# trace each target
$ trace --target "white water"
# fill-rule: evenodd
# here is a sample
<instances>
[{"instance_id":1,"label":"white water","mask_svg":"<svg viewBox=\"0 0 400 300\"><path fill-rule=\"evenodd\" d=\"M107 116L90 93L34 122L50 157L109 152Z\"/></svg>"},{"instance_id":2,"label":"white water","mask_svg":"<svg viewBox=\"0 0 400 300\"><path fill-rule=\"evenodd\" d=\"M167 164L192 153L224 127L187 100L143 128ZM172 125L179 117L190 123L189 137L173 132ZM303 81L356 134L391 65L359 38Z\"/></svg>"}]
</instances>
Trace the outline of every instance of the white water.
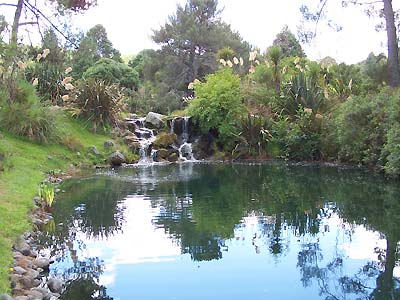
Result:
<instances>
[{"instance_id":1,"label":"white water","mask_svg":"<svg viewBox=\"0 0 400 300\"><path fill-rule=\"evenodd\" d=\"M154 134L153 130L145 127L145 118L143 117L144 118L139 118L134 121L138 128L135 130L135 134L138 138L139 146L139 152L140 158L138 164L150 164L154 163L153 157L155 152L155 150L151 150L150 155L149 152L149 148L153 143L155 141L156 137Z\"/></svg>"}]
</instances>

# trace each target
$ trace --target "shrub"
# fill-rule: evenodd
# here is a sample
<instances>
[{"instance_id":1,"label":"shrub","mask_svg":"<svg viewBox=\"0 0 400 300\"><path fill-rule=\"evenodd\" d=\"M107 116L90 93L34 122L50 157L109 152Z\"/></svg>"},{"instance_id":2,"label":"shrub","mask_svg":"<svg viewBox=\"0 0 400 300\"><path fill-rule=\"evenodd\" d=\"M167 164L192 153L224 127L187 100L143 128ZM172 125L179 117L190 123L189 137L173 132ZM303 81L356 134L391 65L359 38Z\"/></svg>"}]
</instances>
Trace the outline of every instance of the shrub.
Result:
<instances>
[{"instance_id":1,"label":"shrub","mask_svg":"<svg viewBox=\"0 0 400 300\"><path fill-rule=\"evenodd\" d=\"M340 160L345 161L362 164L384 170L392 175L399 175L399 149L400 135L399 131L400 125L400 89L395 90L385 89L378 94L372 95L365 97L358 96L351 99L342 104L336 113L335 118L336 138L338 142L339 150L338 156Z\"/></svg>"},{"instance_id":2,"label":"shrub","mask_svg":"<svg viewBox=\"0 0 400 300\"><path fill-rule=\"evenodd\" d=\"M325 111L326 107L326 100L323 89L319 86L317 81L313 76L308 76L302 72L297 75L293 77L290 82L286 83L283 89L283 96L279 100L277 104L278 111L282 110L293 117L297 112L299 106L312 109L314 113Z\"/></svg>"},{"instance_id":3,"label":"shrub","mask_svg":"<svg viewBox=\"0 0 400 300\"><path fill-rule=\"evenodd\" d=\"M240 132L237 137L237 143L233 151L232 150L232 155L237 158L238 157L245 156L252 157L261 156L266 154L267 144L272 137L269 130L271 126L271 119L267 119L261 116L252 115L248 114L248 116L244 118L240 121Z\"/></svg>"},{"instance_id":4,"label":"shrub","mask_svg":"<svg viewBox=\"0 0 400 300\"><path fill-rule=\"evenodd\" d=\"M137 72L132 68L124 64L108 58L103 58L98 61L91 67L84 72L83 77L87 79L93 78L104 81L108 84L118 84L123 87L134 89L138 87L139 80L139 76Z\"/></svg>"},{"instance_id":5,"label":"shrub","mask_svg":"<svg viewBox=\"0 0 400 300\"><path fill-rule=\"evenodd\" d=\"M321 120L316 118L313 114L305 110L300 106L294 118L291 120L283 115L279 116L277 120L272 124L271 133L272 137L268 146L269 153L273 156L283 157L298 160L319 160L321 157Z\"/></svg>"},{"instance_id":6,"label":"shrub","mask_svg":"<svg viewBox=\"0 0 400 300\"><path fill-rule=\"evenodd\" d=\"M93 126L93 130L96 132L98 128L103 128L104 131L110 126L118 126L118 116L123 106L123 99L124 97L119 86L115 84L106 84L105 82L94 79L89 79L87 80L83 80L79 82L77 87L71 94L69 105L69 109L74 113L72 114L91 122Z\"/></svg>"},{"instance_id":7,"label":"shrub","mask_svg":"<svg viewBox=\"0 0 400 300\"><path fill-rule=\"evenodd\" d=\"M201 130L205 133L212 129L217 130L219 140L223 143L228 142L230 138L238 134L239 130L237 126L238 120L240 120L246 110L241 100L240 85L240 80L239 76L233 74L231 69L225 68L214 74L207 75L205 83L197 83L194 88L196 97L190 103L188 109L188 113L199 123Z\"/></svg>"},{"instance_id":8,"label":"shrub","mask_svg":"<svg viewBox=\"0 0 400 300\"><path fill-rule=\"evenodd\" d=\"M48 142L53 136L56 123L56 116L55 111L43 104L35 93L34 87L25 81L20 81L16 83L16 88L14 92L14 101L9 101L3 96L0 101L0 124L2 128L15 134L26 137L32 140L43 142Z\"/></svg>"}]
</instances>

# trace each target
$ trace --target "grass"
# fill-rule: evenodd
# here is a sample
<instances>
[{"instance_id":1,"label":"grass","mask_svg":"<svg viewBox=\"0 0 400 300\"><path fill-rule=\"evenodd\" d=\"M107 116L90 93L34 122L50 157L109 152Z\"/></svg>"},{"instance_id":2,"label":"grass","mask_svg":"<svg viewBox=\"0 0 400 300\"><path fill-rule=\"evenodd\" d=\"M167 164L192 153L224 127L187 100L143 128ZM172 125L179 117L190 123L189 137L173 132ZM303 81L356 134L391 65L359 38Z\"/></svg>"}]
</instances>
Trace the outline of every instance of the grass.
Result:
<instances>
[{"instance_id":1,"label":"grass","mask_svg":"<svg viewBox=\"0 0 400 300\"><path fill-rule=\"evenodd\" d=\"M60 135L61 144L41 144L32 142L24 138L18 137L0 130L0 154L5 157L2 163L4 171L0 171L0 294L10 292L10 285L9 278L12 261L11 246L18 236L31 228L29 213L33 207L32 198L37 195L39 183L45 178L47 172L61 170L65 171L75 165L90 164L102 161L107 154L103 144L109 137L105 135L95 134L83 128L83 124L66 116L62 116L59 121ZM79 156L75 149L71 150L63 141L66 135L82 148L82 152ZM96 146L100 153L104 154L99 157L90 154L87 148L91 146Z\"/></svg>"}]
</instances>

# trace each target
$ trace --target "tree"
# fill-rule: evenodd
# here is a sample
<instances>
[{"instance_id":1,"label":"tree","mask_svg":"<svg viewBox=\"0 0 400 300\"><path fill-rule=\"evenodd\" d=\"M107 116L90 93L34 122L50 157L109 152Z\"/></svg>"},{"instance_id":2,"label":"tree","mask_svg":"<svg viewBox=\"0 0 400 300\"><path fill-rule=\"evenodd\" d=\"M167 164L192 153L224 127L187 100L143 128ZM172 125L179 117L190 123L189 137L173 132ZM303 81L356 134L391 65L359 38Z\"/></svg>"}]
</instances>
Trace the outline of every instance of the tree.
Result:
<instances>
[{"instance_id":1,"label":"tree","mask_svg":"<svg viewBox=\"0 0 400 300\"><path fill-rule=\"evenodd\" d=\"M128 66L123 63L117 62L111 59L107 58L103 58L98 61L92 66L88 69L87 69L83 75L84 78L95 78L99 80L102 80L110 84L114 83L119 85L133 90L138 87L139 76L137 72L132 68Z\"/></svg>"},{"instance_id":2,"label":"tree","mask_svg":"<svg viewBox=\"0 0 400 300\"><path fill-rule=\"evenodd\" d=\"M293 33L290 31L287 25L285 25L281 32L277 34L277 35L273 43L274 46L278 46L280 47L282 51L282 55L285 57L292 56L304 57L306 56L300 44Z\"/></svg>"},{"instance_id":3,"label":"tree","mask_svg":"<svg viewBox=\"0 0 400 300\"><path fill-rule=\"evenodd\" d=\"M230 26L220 21L219 17L220 13L217 0L188 0L184 7L180 5L177 6L176 14L169 17L169 21L158 30L154 31L153 40L157 43L161 45L161 53L164 63L161 73L167 81L174 77L173 82L169 82L170 86L175 89L186 90L187 85L195 79L202 79L207 74L214 72L218 67L216 60L216 55L219 49L226 47L230 47L235 51L237 55L244 55L244 49L248 52L249 47L244 43L239 35L231 31Z\"/></svg>"},{"instance_id":4,"label":"tree","mask_svg":"<svg viewBox=\"0 0 400 300\"><path fill-rule=\"evenodd\" d=\"M12 27L10 42L10 47L9 56L10 58L16 54L17 46L17 42L18 34L20 26L27 25L39 25L39 19L44 19L52 27L62 34L62 33L41 10L36 4L32 4L27 0L18 0L16 4L4 3L0 5L15 6L15 12ZM79 12L84 11L97 4L97 0L49 0L56 5L54 6L60 11L70 11ZM21 14L25 7L27 11L31 12L36 21L20 23Z\"/></svg>"},{"instance_id":5,"label":"tree","mask_svg":"<svg viewBox=\"0 0 400 300\"><path fill-rule=\"evenodd\" d=\"M107 58L112 59L118 62L122 62L121 55L119 51L113 47L112 43L108 39L106 30L103 26L98 24L89 30L86 35L82 38L80 42L79 47L76 51L73 56L73 73L75 77L81 77L86 70L93 65L102 58Z\"/></svg>"},{"instance_id":6,"label":"tree","mask_svg":"<svg viewBox=\"0 0 400 300\"><path fill-rule=\"evenodd\" d=\"M241 102L240 85L240 77L234 74L230 68L224 68L216 73L206 76L206 82L202 83L196 83L194 87L195 89L196 98L191 101L188 111L199 123L201 129L205 134L210 130L217 130L220 142L226 142L236 134L238 134L238 130L236 126L238 121L245 112L245 108Z\"/></svg>"},{"instance_id":7,"label":"tree","mask_svg":"<svg viewBox=\"0 0 400 300\"><path fill-rule=\"evenodd\" d=\"M344 7L350 4L361 6L369 6L366 11L370 15L374 12L378 12L378 14L384 17L384 21L387 34L388 62L389 83L391 87L396 87L400 86L400 75L399 52L395 16L392 4L392 0L379 0L375 1L353 0L346 0L341 2ZM320 20L326 18L326 12L328 0L321 0L319 5L315 11L310 10L308 6L303 5L300 10L302 12L304 20L312 22L317 26ZM305 41L315 37L316 31L313 32L309 31L303 31L301 35ZM328 20L329 25L339 30L342 28L339 25L335 24L332 20ZM374 4L381 4L381 8L376 8Z\"/></svg>"}]
</instances>

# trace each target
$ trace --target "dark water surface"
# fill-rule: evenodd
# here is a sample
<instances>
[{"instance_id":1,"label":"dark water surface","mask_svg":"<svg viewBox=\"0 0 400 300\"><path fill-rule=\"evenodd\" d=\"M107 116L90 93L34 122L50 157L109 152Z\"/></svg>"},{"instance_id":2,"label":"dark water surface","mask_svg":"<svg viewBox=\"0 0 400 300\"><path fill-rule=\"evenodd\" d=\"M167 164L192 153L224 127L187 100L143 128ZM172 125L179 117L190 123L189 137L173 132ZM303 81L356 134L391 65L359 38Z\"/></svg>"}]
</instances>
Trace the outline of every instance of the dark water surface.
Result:
<instances>
[{"instance_id":1,"label":"dark water surface","mask_svg":"<svg viewBox=\"0 0 400 300\"><path fill-rule=\"evenodd\" d=\"M358 171L316 166L302 167L273 163L269 164L187 164L125 168L96 175L86 179L69 180L62 185L65 192L57 196L54 212L54 223L49 224L42 242L56 259L50 272L69 282L63 300L104 299L126 300L165 299L199 300L212 299L270 299L274 300L317 299L400 299L400 275L398 242L400 238L400 189L398 185Z\"/></svg>"}]
</instances>

